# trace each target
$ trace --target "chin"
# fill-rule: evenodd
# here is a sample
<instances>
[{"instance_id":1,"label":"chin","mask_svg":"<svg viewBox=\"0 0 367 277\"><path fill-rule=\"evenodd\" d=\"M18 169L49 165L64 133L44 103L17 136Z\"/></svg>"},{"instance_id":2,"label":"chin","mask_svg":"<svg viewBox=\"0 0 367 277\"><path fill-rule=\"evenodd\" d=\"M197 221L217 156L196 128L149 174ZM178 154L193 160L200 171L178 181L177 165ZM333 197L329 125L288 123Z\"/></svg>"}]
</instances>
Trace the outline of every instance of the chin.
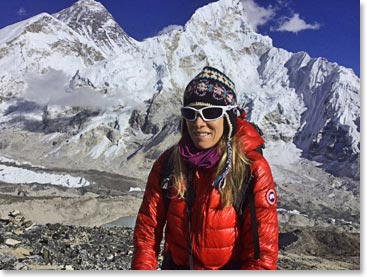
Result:
<instances>
[{"instance_id":1,"label":"chin","mask_svg":"<svg viewBox=\"0 0 367 277\"><path fill-rule=\"evenodd\" d=\"M197 149L203 150L208 149L214 146L215 145L207 144L200 143L196 143L194 144Z\"/></svg>"}]
</instances>

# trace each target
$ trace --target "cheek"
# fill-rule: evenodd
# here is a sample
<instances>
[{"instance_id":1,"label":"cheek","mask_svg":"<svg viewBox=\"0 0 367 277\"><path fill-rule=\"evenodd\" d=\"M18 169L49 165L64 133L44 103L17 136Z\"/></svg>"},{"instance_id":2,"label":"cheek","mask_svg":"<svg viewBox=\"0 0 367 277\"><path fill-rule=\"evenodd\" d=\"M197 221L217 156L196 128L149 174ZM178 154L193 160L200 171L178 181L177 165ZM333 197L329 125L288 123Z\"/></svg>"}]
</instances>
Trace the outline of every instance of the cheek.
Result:
<instances>
[{"instance_id":1,"label":"cheek","mask_svg":"<svg viewBox=\"0 0 367 277\"><path fill-rule=\"evenodd\" d=\"M186 132L190 133L191 129L190 123L186 121L183 123L184 127L184 131L188 131Z\"/></svg>"},{"instance_id":2,"label":"cheek","mask_svg":"<svg viewBox=\"0 0 367 277\"><path fill-rule=\"evenodd\" d=\"M216 132L216 136L219 138L221 138L224 132L224 131L223 127L219 127L221 128L217 128Z\"/></svg>"},{"instance_id":3,"label":"cheek","mask_svg":"<svg viewBox=\"0 0 367 277\"><path fill-rule=\"evenodd\" d=\"M215 134L216 138L221 137L222 137L222 136L224 132L224 123L223 119L218 122L213 123L212 128L214 131L215 129Z\"/></svg>"}]
</instances>

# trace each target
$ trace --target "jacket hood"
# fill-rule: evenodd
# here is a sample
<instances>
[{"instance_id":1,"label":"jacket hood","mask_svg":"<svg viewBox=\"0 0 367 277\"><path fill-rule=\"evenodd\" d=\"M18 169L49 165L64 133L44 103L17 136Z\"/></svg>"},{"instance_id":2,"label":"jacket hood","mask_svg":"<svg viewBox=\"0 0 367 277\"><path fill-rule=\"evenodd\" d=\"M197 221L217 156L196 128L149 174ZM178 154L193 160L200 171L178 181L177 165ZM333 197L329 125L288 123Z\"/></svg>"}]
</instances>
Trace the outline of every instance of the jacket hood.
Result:
<instances>
[{"instance_id":1,"label":"jacket hood","mask_svg":"<svg viewBox=\"0 0 367 277\"><path fill-rule=\"evenodd\" d=\"M237 117L237 130L236 137L241 139L242 141L245 153L248 153L254 151L266 142L264 140L259 133L251 123L249 123L243 116L241 117Z\"/></svg>"}]
</instances>

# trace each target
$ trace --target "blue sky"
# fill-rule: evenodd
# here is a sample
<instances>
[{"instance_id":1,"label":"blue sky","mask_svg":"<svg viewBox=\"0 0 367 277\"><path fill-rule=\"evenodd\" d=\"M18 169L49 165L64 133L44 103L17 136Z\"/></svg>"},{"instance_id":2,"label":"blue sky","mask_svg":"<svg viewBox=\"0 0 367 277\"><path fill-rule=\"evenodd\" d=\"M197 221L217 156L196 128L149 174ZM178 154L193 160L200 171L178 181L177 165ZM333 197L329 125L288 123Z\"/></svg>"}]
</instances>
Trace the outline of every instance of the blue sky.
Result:
<instances>
[{"instance_id":1,"label":"blue sky","mask_svg":"<svg viewBox=\"0 0 367 277\"><path fill-rule=\"evenodd\" d=\"M352 69L360 77L360 2L356 0L242 0L249 11L249 17L253 26L259 33L270 36L273 40L273 45L292 52L306 51L311 57L323 57L330 61ZM105 6L128 35L137 40L142 40L156 35L166 27L173 25L184 25L197 8L216 1L203 0L98 0ZM28 18L42 12L54 13L72 5L76 0L12 0L8 1L0 1L0 28Z\"/></svg>"}]
</instances>

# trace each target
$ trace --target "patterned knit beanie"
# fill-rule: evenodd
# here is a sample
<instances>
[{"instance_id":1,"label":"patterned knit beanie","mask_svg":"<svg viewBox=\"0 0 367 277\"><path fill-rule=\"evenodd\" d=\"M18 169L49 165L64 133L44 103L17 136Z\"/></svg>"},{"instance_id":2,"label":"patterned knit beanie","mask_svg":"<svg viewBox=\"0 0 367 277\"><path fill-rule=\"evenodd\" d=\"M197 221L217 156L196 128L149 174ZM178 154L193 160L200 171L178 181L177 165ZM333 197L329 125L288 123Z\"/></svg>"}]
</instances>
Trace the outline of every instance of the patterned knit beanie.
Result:
<instances>
[{"instance_id":1,"label":"patterned knit beanie","mask_svg":"<svg viewBox=\"0 0 367 277\"><path fill-rule=\"evenodd\" d=\"M235 92L235 85L226 75L217 69L207 66L195 77L190 82L185 89L183 101L184 106L193 105L193 104L210 106L211 105L224 106L237 105L237 100ZM236 120L237 116L237 109L233 109L226 112L225 115L229 129L228 137L229 141L235 134L237 130Z\"/></svg>"},{"instance_id":2,"label":"patterned knit beanie","mask_svg":"<svg viewBox=\"0 0 367 277\"><path fill-rule=\"evenodd\" d=\"M235 85L226 75L217 69L207 66L193 79L190 82L185 89L183 101L184 106L193 105L200 105L209 106L213 105L218 106L232 106L237 105L237 100L235 92ZM237 109L235 108L225 112L225 116L228 127L227 152L227 159L225 168L221 175L211 184L221 190L226 186L226 177L231 167L232 155L231 138L237 133L237 125L236 121L237 115Z\"/></svg>"}]
</instances>

